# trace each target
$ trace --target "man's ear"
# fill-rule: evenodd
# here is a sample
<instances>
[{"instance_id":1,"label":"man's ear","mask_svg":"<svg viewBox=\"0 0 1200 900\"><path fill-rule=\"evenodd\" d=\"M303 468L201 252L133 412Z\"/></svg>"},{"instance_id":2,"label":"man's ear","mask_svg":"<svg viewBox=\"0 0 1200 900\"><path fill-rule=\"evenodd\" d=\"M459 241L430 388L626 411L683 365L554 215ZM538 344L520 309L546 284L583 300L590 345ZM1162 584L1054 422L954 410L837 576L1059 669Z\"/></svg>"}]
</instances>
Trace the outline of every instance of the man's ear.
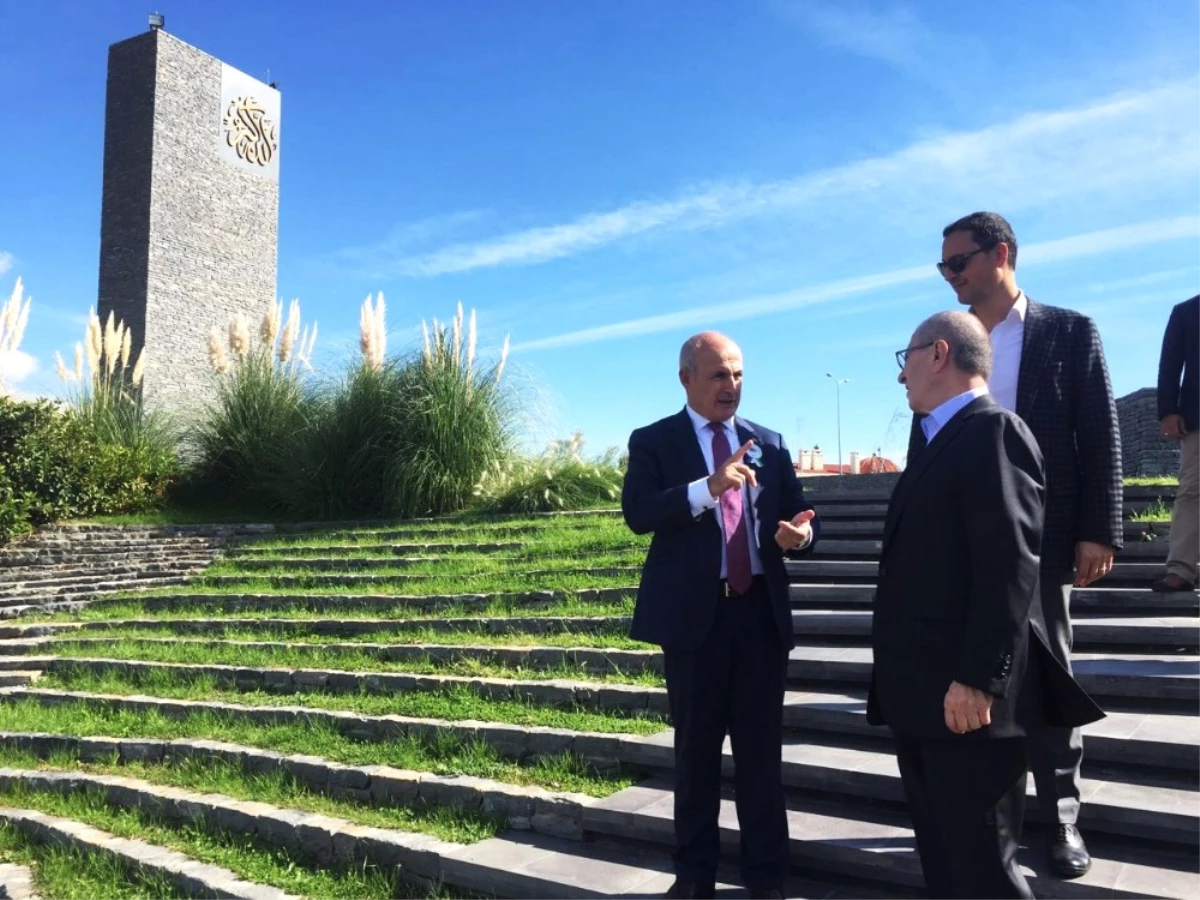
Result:
<instances>
[{"instance_id":1,"label":"man's ear","mask_svg":"<svg viewBox=\"0 0 1200 900\"><path fill-rule=\"evenodd\" d=\"M679 369L679 379L682 386L686 388L690 386L691 375L687 369Z\"/></svg>"},{"instance_id":2,"label":"man's ear","mask_svg":"<svg viewBox=\"0 0 1200 900\"><path fill-rule=\"evenodd\" d=\"M934 344L934 357L933 366L936 371L940 371L947 365L949 357L949 344L943 339L937 339Z\"/></svg>"}]
</instances>

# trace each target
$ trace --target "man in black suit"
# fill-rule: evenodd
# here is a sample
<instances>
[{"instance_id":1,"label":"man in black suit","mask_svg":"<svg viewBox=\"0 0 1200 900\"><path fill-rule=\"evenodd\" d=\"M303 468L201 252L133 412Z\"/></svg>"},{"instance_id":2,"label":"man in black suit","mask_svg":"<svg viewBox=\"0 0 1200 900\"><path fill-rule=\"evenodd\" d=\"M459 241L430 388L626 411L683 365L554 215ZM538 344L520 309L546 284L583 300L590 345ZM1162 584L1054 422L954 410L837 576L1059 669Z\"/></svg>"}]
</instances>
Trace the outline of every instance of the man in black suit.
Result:
<instances>
[{"instance_id":1,"label":"man in black suit","mask_svg":"<svg viewBox=\"0 0 1200 900\"><path fill-rule=\"evenodd\" d=\"M1151 586L1155 592L1189 591L1197 585L1197 562L1200 555L1200 294L1175 306L1164 334L1159 367L1157 403L1161 432L1164 437L1181 442L1179 482L1173 507L1166 575Z\"/></svg>"},{"instance_id":2,"label":"man in black suit","mask_svg":"<svg viewBox=\"0 0 1200 900\"><path fill-rule=\"evenodd\" d=\"M719 854L719 816L722 744L728 732L734 758L736 807L741 834L742 877L753 897L781 897L788 864L789 842L781 776L782 711L788 654L794 643L784 553L811 549L820 532L811 507L805 500L781 435L737 416L743 377L742 351L726 336L706 331L687 340L680 353L679 376L688 400L684 410L631 433L622 500L624 519L636 534L653 534L641 579L630 636L662 646L675 743L675 882L665 896L675 898L712 897Z\"/></svg>"},{"instance_id":3,"label":"man in black suit","mask_svg":"<svg viewBox=\"0 0 1200 900\"><path fill-rule=\"evenodd\" d=\"M940 273L988 331L995 361L989 387L996 403L1020 416L1034 436L1043 456L1046 480L1045 520L1041 555L1040 598L1051 647L1060 663L1069 669L1072 634L1069 606L1072 587L1083 587L1108 574L1123 540L1123 487L1119 424L1100 337L1093 321L1077 312L1038 304L1025 296L1016 283L1017 241L1007 220L994 213L980 212L964 217L944 228ZM1029 752L1041 815L1054 827L1047 848L1053 872L1065 878L1082 876L1092 863L1076 824L1080 805L1079 771L1084 748L1079 730L1047 726L1030 735ZM918 414L914 419L909 448L909 466L919 459L925 440Z\"/></svg>"},{"instance_id":4,"label":"man in black suit","mask_svg":"<svg viewBox=\"0 0 1200 900\"><path fill-rule=\"evenodd\" d=\"M1022 827L1027 766L1025 731L1043 719L1076 726L1102 717L1100 712L1046 646L1037 600L1045 489L1041 455L1026 423L988 396L992 349L985 327L971 314L955 311L936 314L921 325L897 357L911 408L920 415L928 446L909 465L894 490L886 518L872 628L874 665L868 704L868 721L891 727L928 893L933 897L1033 897L1016 860Z\"/></svg>"}]
</instances>

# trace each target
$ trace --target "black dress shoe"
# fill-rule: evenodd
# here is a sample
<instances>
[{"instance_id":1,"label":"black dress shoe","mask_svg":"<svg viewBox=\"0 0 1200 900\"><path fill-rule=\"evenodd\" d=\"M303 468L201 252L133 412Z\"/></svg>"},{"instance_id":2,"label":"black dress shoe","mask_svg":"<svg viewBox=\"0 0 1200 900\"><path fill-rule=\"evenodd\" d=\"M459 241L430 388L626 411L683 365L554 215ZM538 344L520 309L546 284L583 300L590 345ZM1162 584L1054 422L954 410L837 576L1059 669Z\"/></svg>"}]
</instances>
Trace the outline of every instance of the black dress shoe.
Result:
<instances>
[{"instance_id":1,"label":"black dress shoe","mask_svg":"<svg viewBox=\"0 0 1200 900\"><path fill-rule=\"evenodd\" d=\"M712 900L715 896L715 882L693 882L677 879L663 896L663 900Z\"/></svg>"},{"instance_id":2,"label":"black dress shoe","mask_svg":"<svg viewBox=\"0 0 1200 900\"><path fill-rule=\"evenodd\" d=\"M1090 870L1092 863L1090 855L1076 826L1071 824L1059 824L1056 829L1049 843L1048 854L1052 871L1059 877L1065 879L1077 878L1085 874Z\"/></svg>"},{"instance_id":3,"label":"black dress shoe","mask_svg":"<svg viewBox=\"0 0 1200 900\"><path fill-rule=\"evenodd\" d=\"M750 892L750 896L759 900L783 900L783 894L781 891L774 889L756 892L752 891Z\"/></svg>"}]
</instances>

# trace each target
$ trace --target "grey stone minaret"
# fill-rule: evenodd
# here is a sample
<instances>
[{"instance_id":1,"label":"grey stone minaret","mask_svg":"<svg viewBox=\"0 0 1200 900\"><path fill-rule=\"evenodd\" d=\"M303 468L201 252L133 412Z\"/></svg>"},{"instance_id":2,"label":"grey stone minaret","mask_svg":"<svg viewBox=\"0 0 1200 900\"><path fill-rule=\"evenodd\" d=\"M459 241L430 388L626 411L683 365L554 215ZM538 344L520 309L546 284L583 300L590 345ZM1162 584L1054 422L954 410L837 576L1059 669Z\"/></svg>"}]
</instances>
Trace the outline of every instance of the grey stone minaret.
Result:
<instances>
[{"instance_id":1,"label":"grey stone minaret","mask_svg":"<svg viewBox=\"0 0 1200 900\"><path fill-rule=\"evenodd\" d=\"M255 323L275 295L277 263L280 92L157 28L110 46L107 83L98 310L103 320L111 310L131 327L136 347L147 348L144 393L148 404L186 415L213 395L215 383L207 362L207 335L214 324L224 329L232 312L245 311Z\"/></svg>"}]
</instances>

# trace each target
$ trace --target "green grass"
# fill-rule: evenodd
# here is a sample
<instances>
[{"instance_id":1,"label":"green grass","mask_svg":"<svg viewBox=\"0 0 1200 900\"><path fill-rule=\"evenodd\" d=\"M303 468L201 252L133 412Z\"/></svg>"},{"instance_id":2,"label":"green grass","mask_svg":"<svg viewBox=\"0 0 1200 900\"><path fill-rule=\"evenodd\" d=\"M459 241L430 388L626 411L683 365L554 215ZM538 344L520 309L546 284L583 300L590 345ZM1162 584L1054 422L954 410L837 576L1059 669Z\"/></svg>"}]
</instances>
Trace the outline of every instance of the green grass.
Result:
<instances>
[{"instance_id":1,"label":"green grass","mask_svg":"<svg viewBox=\"0 0 1200 900\"><path fill-rule=\"evenodd\" d=\"M409 692L391 695L341 694L302 692L282 696L259 691L239 691L220 688L213 678L195 673L177 673L167 670L121 671L109 670L99 673L66 665L44 674L37 686L54 689L123 695L146 694L160 698L226 702L252 706L299 706L323 710L336 710L372 716L393 715L454 721L469 720L555 728L583 732L646 734L663 730L667 726L662 718L650 713L604 713L553 708L520 701L494 701L481 698L468 688L459 686L440 692Z\"/></svg>"},{"instance_id":2,"label":"green grass","mask_svg":"<svg viewBox=\"0 0 1200 900\"><path fill-rule=\"evenodd\" d=\"M662 675L649 671L591 673L584 666L564 665L550 668L507 666L470 659L442 660L431 657L409 661L382 660L379 653L356 648L334 649L320 646L298 647L283 645L267 647L200 640L144 641L131 638L91 642L72 637L56 640L50 650L62 658L95 658L157 662L188 665L221 665L250 668L316 669L349 672L382 672L522 680L547 680L600 681L661 687L665 683Z\"/></svg>"},{"instance_id":3,"label":"green grass","mask_svg":"<svg viewBox=\"0 0 1200 900\"><path fill-rule=\"evenodd\" d=\"M312 791L285 771L247 774L239 765L220 759L187 757L165 764L132 763L121 765L114 760L106 764L86 763L60 756L47 760L40 760L29 753L0 746L0 766L45 771L80 771L92 774L139 778L153 784L171 786L203 793L216 793L284 808L301 810L343 819L359 825L426 834L451 842L467 844L495 836L505 824L495 817L487 817L474 811L451 807L372 807L337 799Z\"/></svg>"},{"instance_id":4,"label":"green grass","mask_svg":"<svg viewBox=\"0 0 1200 900\"><path fill-rule=\"evenodd\" d=\"M332 583L327 577L335 572L301 576L291 573L274 577L248 573L228 579L211 580L201 575L183 587L153 588L144 594L150 596L171 596L186 592L249 594L254 593L272 593L283 594L318 591L325 595L346 596L369 594L409 597L480 595L506 595L515 592L574 592L591 589L624 588L633 591L638 572L589 575L570 570L560 572L522 577L506 572L435 577L407 580L401 577L364 580L344 584ZM139 592L124 597L143 595Z\"/></svg>"},{"instance_id":5,"label":"green grass","mask_svg":"<svg viewBox=\"0 0 1200 900\"><path fill-rule=\"evenodd\" d=\"M1132 476L1130 477L1125 477L1124 482L1125 486L1178 486L1178 476Z\"/></svg>"},{"instance_id":6,"label":"green grass","mask_svg":"<svg viewBox=\"0 0 1200 900\"><path fill-rule=\"evenodd\" d=\"M438 615L447 618L494 618L592 616L630 616L633 610L633 588L629 595L620 601L591 601L569 598L537 605L516 601L510 597L498 597L479 605L452 602L437 607ZM86 621L92 622L142 618L170 621L189 620L208 612L202 603L193 603L173 609L150 610L140 596L159 596L148 591L144 594L91 603L78 612L23 616L20 622L32 624L51 622ZM288 619L325 619L334 611L328 603L310 602L306 605L304 595L290 595L275 589L262 592L277 597L296 596L296 602L286 610ZM370 610L370 619L402 622L430 617L430 610L398 603L394 606ZM279 609L248 609L236 610L235 616L240 619L274 619L280 616ZM219 597L240 595L243 589L207 589L204 593ZM345 618L355 618L348 609Z\"/></svg>"},{"instance_id":7,"label":"green grass","mask_svg":"<svg viewBox=\"0 0 1200 900\"><path fill-rule=\"evenodd\" d=\"M88 701L70 701L57 705L46 705L33 698L10 698L0 701L0 732L15 732L169 740L190 738L213 740L289 754L310 755L349 765L382 765L449 776L464 775L604 798L633 784L632 773L624 770L613 775L599 775L577 756L566 754L520 763L503 759L489 744L476 740L463 740L444 733L435 739L423 740L415 737L367 743L350 739L320 719L298 724L260 724L239 716L204 709L183 717L168 717L156 709L126 710Z\"/></svg>"},{"instance_id":8,"label":"green grass","mask_svg":"<svg viewBox=\"0 0 1200 900\"><path fill-rule=\"evenodd\" d=\"M1135 522L1148 522L1167 521L1171 520L1172 510L1161 498L1156 498L1156 500L1148 505L1144 510L1129 517L1128 521Z\"/></svg>"},{"instance_id":9,"label":"green grass","mask_svg":"<svg viewBox=\"0 0 1200 900\"><path fill-rule=\"evenodd\" d=\"M300 623L290 624L280 623L258 628L235 624L222 625L219 619L202 632L170 628L170 625L125 627L117 623L107 628L91 628L78 632L66 632L69 636L55 640L74 640L82 638L140 639L223 640L266 642L285 641L298 643L351 645L359 643L422 644L445 646L478 646L501 647L522 646L651 650L655 646L628 638L628 624L621 620L585 631L567 632L524 632L494 633L474 625L456 630L444 630L430 626L408 627L387 623L381 629L355 634L319 634ZM336 620L335 625L347 620Z\"/></svg>"},{"instance_id":10,"label":"green grass","mask_svg":"<svg viewBox=\"0 0 1200 900\"><path fill-rule=\"evenodd\" d=\"M127 868L114 856L103 853L88 853L73 849L61 848L34 841L9 822L0 822L0 860L30 867L36 893L47 900L93 900L98 897L114 900L181 900L191 897L166 876L136 868Z\"/></svg>"},{"instance_id":11,"label":"green grass","mask_svg":"<svg viewBox=\"0 0 1200 900\"><path fill-rule=\"evenodd\" d=\"M135 809L122 809L109 806L102 791L77 790L68 795L36 791L23 786L0 789L0 804L34 810L79 821L121 837L137 839L176 850L203 862L227 868L247 881L274 886L292 894L315 898L352 898L356 900L388 900L401 897L426 897L427 893L398 882L394 873L385 873L373 866L350 871L334 871L309 865L302 859L243 835L236 835L191 824L173 823Z\"/></svg>"}]
</instances>

